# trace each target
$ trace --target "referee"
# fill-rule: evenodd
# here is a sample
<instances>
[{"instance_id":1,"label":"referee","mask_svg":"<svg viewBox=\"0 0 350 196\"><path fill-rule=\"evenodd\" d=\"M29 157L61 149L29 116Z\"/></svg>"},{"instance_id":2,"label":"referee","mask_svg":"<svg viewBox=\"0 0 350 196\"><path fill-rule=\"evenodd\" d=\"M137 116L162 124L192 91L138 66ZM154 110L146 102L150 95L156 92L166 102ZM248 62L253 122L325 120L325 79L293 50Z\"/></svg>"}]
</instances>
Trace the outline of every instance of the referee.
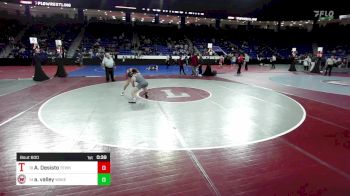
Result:
<instances>
[{"instance_id":1,"label":"referee","mask_svg":"<svg viewBox=\"0 0 350 196\"><path fill-rule=\"evenodd\" d=\"M116 81L114 79L114 69L115 63L112 57L111 57L110 53L105 53L105 55L102 61L102 66L104 67L106 76L106 81L109 82L111 78L112 82Z\"/></svg>"}]
</instances>

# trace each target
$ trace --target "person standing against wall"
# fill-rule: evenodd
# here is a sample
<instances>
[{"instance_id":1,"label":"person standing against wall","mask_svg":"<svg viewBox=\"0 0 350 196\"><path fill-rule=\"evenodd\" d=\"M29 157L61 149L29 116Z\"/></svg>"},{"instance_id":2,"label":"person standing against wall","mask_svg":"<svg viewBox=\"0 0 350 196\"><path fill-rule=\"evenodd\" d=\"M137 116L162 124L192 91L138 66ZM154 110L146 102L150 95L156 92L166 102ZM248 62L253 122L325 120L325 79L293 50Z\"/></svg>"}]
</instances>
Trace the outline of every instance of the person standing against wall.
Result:
<instances>
[{"instance_id":1,"label":"person standing against wall","mask_svg":"<svg viewBox=\"0 0 350 196\"><path fill-rule=\"evenodd\" d=\"M246 53L245 52L244 61L245 67L245 71L248 71L248 65L250 58L248 54Z\"/></svg>"},{"instance_id":2,"label":"person standing against wall","mask_svg":"<svg viewBox=\"0 0 350 196\"><path fill-rule=\"evenodd\" d=\"M326 76L328 72L328 76L331 76L331 72L334 65L336 61L334 57L335 56L330 56L332 57L327 58L326 63L326 69L324 75Z\"/></svg>"},{"instance_id":3,"label":"person standing against wall","mask_svg":"<svg viewBox=\"0 0 350 196\"><path fill-rule=\"evenodd\" d=\"M197 71L196 71L198 64L198 58L196 54L194 54L191 56L191 60L190 60L192 68L192 76L197 76Z\"/></svg>"},{"instance_id":4,"label":"person standing against wall","mask_svg":"<svg viewBox=\"0 0 350 196\"><path fill-rule=\"evenodd\" d=\"M186 74L184 70L184 61L182 56L181 54L178 60L178 63L180 71L180 76L181 74L182 72L185 76Z\"/></svg>"},{"instance_id":5,"label":"person standing against wall","mask_svg":"<svg viewBox=\"0 0 350 196\"><path fill-rule=\"evenodd\" d=\"M271 62L272 66L271 64L271 69L275 69L275 64L276 60L277 60L275 55L273 54L271 58Z\"/></svg>"},{"instance_id":6,"label":"person standing against wall","mask_svg":"<svg viewBox=\"0 0 350 196\"><path fill-rule=\"evenodd\" d=\"M238 57L237 63L238 61L238 66L239 66L237 71L237 75L240 75L241 73L241 68L244 62L244 58L243 54L239 54L241 55Z\"/></svg>"}]
</instances>

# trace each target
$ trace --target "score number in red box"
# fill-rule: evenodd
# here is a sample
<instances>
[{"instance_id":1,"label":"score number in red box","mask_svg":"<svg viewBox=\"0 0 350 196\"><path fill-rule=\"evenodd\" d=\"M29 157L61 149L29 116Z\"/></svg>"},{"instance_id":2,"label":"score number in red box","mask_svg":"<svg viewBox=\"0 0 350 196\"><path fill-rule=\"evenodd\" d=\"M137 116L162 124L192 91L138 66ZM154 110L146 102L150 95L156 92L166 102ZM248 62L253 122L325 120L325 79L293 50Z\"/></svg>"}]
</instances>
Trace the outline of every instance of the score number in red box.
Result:
<instances>
[{"instance_id":1,"label":"score number in red box","mask_svg":"<svg viewBox=\"0 0 350 196\"><path fill-rule=\"evenodd\" d=\"M98 173L110 173L110 162L108 161L98 161Z\"/></svg>"}]
</instances>

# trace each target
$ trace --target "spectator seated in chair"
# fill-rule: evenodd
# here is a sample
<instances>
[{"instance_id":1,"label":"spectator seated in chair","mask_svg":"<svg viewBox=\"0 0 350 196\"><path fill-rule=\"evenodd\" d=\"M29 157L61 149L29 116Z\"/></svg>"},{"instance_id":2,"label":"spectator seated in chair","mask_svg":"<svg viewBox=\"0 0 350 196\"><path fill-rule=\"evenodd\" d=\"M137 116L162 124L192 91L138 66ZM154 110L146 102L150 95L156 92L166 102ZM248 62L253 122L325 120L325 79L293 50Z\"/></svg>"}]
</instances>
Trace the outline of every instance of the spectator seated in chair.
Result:
<instances>
[{"instance_id":1,"label":"spectator seated in chair","mask_svg":"<svg viewBox=\"0 0 350 196\"><path fill-rule=\"evenodd\" d=\"M155 70L158 70L158 66L156 65L152 65L154 66L150 66L145 69L153 71Z\"/></svg>"}]
</instances>

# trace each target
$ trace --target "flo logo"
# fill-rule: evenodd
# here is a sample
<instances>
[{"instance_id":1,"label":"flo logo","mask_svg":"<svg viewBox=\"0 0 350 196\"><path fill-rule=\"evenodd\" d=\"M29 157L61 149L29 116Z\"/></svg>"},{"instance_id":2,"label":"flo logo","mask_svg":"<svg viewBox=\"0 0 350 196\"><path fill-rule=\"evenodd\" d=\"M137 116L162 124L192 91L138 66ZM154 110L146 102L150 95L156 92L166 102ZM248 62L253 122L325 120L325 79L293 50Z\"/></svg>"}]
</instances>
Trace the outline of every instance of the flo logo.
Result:
<instances>
[{"instance_id":1,"label":"flo logo","mask_svg":"<svg viewBox=\"0 0 350 196\"><path fill-rule=\"evenodd\" d=\"M20 184L25 184L26 180L26 176L22 174L20 174L17 178L17 182Z\"/></svg>"},{"instance_id":2,"label":"flo logo","mask_svg":"<svg viewBox=\"0 0 350 196\"><path fill-rule=\"evenodd\" d=\"M324 18L322 17L330 18L334 18L334 11L332 10L328 11L322 10L314 10L315 16L313 17L320 18Z\"/></svg>"}]
</instances>

